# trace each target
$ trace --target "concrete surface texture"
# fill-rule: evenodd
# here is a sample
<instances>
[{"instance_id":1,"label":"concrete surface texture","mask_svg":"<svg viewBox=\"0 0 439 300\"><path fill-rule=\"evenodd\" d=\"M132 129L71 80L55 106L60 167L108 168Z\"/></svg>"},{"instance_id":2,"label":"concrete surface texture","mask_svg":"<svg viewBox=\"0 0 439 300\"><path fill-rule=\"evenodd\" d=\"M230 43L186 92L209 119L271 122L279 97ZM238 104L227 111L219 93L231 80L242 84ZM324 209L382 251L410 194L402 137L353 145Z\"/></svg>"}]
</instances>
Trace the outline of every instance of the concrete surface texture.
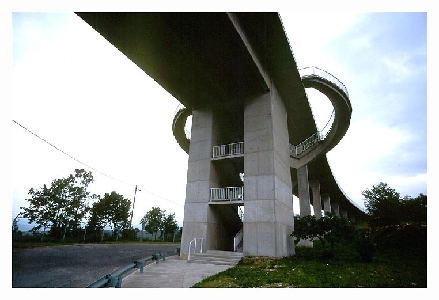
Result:
<instances>
[{"instance_id":1,"label":"concrete surface texture","mask_svg":"<svg viewBox=\"0 0 439 300\"><path fill-rule=\"evenodd\" d=\"M349 126L352 109L347 91L339 80L324 70L312 68L301 74L298 69L280 17L277 13L249 14L245 13L185 14L78 13L78 15L184 105L192 111L191 141L185 140L183 148L189 151L186 194L180 257L187 257L192 239L203 238L206 250L236 251L236 244L242 245L244 255L281 257L294 254L294 243L290 235L293 230L293 193L300 198L300 216L311 214L309 180L319 181L320 189L331 195L333 202L329 203L336 215L364 214L344 194L333 177L325 156L344 136ZM334 108L334 119L329 131L322 140L304 148L309 149L290 156L290 146L307 145L307 141L318 132L304 87L316 89L328 97ZM239 203L232 203L230 196L222 207L210 203L210 189L244 188L244 194ZM231 157L220 162L211 159L213 146L223 146L237 142L245 144L243 158ZM233 219L239 218L237 206L244 206L245 216L237 227ZM234 179L244 173L245 184ZM176 124L185 125L176 118L173 122L174 133ZM293 182L297 182L298 192L293 191ZM314 209L321 208L321 200ZM242 241L236 241L237 236L242 237Z\"/></svg>"},{"instance_id":2,"label":"concrete surface texture","mask_svg":"<svg viewBox=\"0 0 439 300\"><path fill-rule=\"evenodd\" d=\"M188 288L208 277L226 270L233 266L231 265L208 263L190 263L186 260L181 259L177 256L173 256L162 260L158 263L152 263L145 266L142 273L138 270L123 278L121 286L123 288Z\"/></svg>"}]
</instances>

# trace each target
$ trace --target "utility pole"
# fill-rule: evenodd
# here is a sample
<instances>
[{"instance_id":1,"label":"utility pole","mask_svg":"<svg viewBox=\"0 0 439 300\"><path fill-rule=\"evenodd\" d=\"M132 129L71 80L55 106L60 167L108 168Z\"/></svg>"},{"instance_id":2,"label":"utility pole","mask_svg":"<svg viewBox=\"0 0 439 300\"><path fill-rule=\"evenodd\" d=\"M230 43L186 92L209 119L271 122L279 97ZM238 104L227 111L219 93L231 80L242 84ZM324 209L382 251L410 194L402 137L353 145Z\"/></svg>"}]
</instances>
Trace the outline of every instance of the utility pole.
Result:
<instances>
[{"instance_id":1,"label":"utility pole","mask_svg":"<svg viewBox=\"0 0 439 300\"><path fill-rule=\"evenodd\" d=\"M130 227L132 227L132 223L134 208L136 196L136 194L138 190L137 184L135 187L134 199L133 200L133 205L130 218ZM140 188L139 191L141 191Z\"/></svg>"}]
</instances>

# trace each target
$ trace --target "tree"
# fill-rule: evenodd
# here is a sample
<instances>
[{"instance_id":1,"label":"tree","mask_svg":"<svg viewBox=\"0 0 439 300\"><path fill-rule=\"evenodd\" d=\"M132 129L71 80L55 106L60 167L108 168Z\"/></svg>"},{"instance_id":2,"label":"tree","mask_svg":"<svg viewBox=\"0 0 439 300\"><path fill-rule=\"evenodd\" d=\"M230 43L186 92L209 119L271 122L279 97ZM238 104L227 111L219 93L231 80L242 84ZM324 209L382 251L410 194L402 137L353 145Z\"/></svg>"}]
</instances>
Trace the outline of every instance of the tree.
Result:
<instances>
[{"instance_id":1,"label":"tree","mask_svg":"<svg viewBox=\"0 0 439 300\"><path fill-rule=\"evenodd\" d=\"M104 229L107 224L109 224L108 215L106 211L106 209L104 201L102 201L100 196L97 197L98 201L93 203L90 216L88 223L88 227L89 227L91 232L99 232L100 230L101 234L100 240L101 242L103 241L104 233Z\"/></svg>"},{"instance_id":2,"label":"tree","mask_svg":"<svg viewBox=\"0 0 439 300\"><path fill-rule=\"evenodd\" d=\"M167 235L170 234L174 234L178 228L177 222L175 218L175 213L170 213L166 215L163 215L162 223L160 227L161 232L163 233L164 239L166 242Z\"/></svg>"},{"instance_id":3,"label":"tree","mask_svg":"<svg viewBox=\"0 0 439 300\"><path fill-rule=\"evenodd\" d=\"M70 229L77 232L80 227L81 222L84 218L89 209L87 201L90 196L87 190L88 185L94 180L91 172L87 172L83 169L76 169L74 174L69 175L67 178L57 179L52 182L52 198L54 206L53 208L55 212L55 225L54 230L61 229L62 231L63 241L68 229Z\"/></svg>"},{"instance_id":4,"label":"tree","mask_svg":"<svg viewBox=\"0 0 439 300\"><path fill-rule=\"evenodd\" d=\"M407 223L414 222L420 225L427 222L427 196L421 193L418 197L414 198L408 197L410 196L405 196L402 202L402 221Z\"/></svg>"},{"instance_id":5,"label":"tree","mask_svg":"<svg viewBox=\"0 0 439 300\"><path fill-rule=\"evenodd\" d=\"M21 215L25 218L27 218L29 224L33 223L37 224L30 230L33 232L39 231L43 227L43 233L41 236L41 242L44 240L45 230L53 224L54 220L54 214L51 203L51 192L49 188L48 189L45 183L41 189L42 190L36 190L31 188L28 193L32 198L26 199L29 203L29 207L21 207L22 211Z\"/></svg>"},{"instance_id":6,"label":"tree","mask_svg":"<svg viewBox=\"0 0 439 300\"><path fill-rule=\"evenodd\" d=\"M380 182L380 183L373 185L372 189L367 189L361 193L365 198L365 206L368 213L371 217L371 225L376 226L396 225L400 224L401 220L401 211L402 199L400 198L400 194L386 184L387 183Z\"/></svg>"},{"instance_id":7,"label":"tree","mask_svg":"<svg viewBox=\"0 0 439 300\"><path fill-rule=\"evenodd\" d=\"M310 215L301 217L298 215L294 216L294 230L291 235L291 236L296 238L295 242L296 244L302 239L312 241L316 238L320 241L323 248L323 253L324 257L332 257L333 255L335 243L343 240L352 240L354 237L355 230L348 220L342 217L338 217L334 214L328 213L318 219L314 215ZM327 249L327 244L330 244L330 250Z\"/></svg>"},{"instance_id":8,"label":"tree","mask_svg":"<svg viewBox=\"0 0 439 300\"><path fill-rule=\"evenodd\" d=\"M57 179L53 180L49 188L45 185L39 190L31 188L29 191L31 198L26 199L29 203L29 207L20 207L23 211L22 216L28 219L29 223L33 222L37 224L32 230L37 231L43 228L43 232L49 227L51 227L51 234L58 236L62 234L63 241L68 229L77 230L85 216L88 210L88 200L91 196L87 190L89 184L93 182L93 177L91 172L87 172L83 169L75 169L75 173L65 178Z\"/></svg>"},{"instance_id":9,"label":"tree","mask_svg":"<svg viewBox=\"0 0 439 300\"><path fill-rule=\"evenodd\" d=\"M156 240L158 231L161 229L163 216L164 216L164 211L163 211L158 207L152 207L152 209L145 214L142 218L140 222L143 226L147 232L154 235L154 240Z\"/></svg>"},{"instance_id":10,"label":"tree","mask_svg":"<svg viewBox=\"0 0 439 300\"><path fill-rule=\"evenodd\" d=\"M400 194L390 187L385 183L380 182L372 187L372 189L367 189L361 193L365 198L365 205L368 213L371 217L371 226L377 226L400 225L404 222L405 224L414 222L419 224L426 223L427 219L427 196L421 193L418 197L414 198L408 196L400 197Z\"/></svg>"},{"instance_id":11,"label":"tree","mask_svg":"<svg viewBox=\"0 0 439 300\"><path fill-rule=\"evenodd\" d=\"M113 229L113 236L118 240L119 233L124 229L127 229L129 226L129 214L131 203L130 199L126 199L121 195L114 191L113 190L110 194L106 193L98 202L94 203L91 216L90 223L88 224L95 226L95 228L102 230L102 235L105 226L111 226ZM101 240L101 242L103 238L103 234Z\"/></svg>"},{"instance_id":12,"label":"tree","mask_svg":"<svg viewBox=\"0 0 439 300\"><path fill-rule=\"evenodd\" d=\"M22 235L22 233L19 229L18 224L18 220L19 214L13 219L12 230L12 234L13 240L19 239L17 238Z\"/></svg>"}]
</instances>

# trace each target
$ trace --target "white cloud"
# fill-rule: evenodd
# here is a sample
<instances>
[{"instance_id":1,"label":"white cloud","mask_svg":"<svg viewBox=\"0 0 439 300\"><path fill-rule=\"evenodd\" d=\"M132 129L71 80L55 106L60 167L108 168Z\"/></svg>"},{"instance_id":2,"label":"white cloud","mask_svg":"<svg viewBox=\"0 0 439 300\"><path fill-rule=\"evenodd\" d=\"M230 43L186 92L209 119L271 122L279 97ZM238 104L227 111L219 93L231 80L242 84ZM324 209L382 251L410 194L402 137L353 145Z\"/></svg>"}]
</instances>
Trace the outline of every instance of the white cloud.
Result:
<instances>
[{"instance_id":1,"label":"white cloud","mask_svg":"<svg viewBox=\"0 0 439 300\"><path fill-rule=\"evenodd\" d=\"M366 165L374 161L391 156L394 152L399 151L400 147L408 138L396 128L386 127L380 124L367 120L363 121L351 124L351 125L346 135L337 147L342 147L339 149L345 149L339 155L343 156L349 154L347 152L359 158L363 165Z\"/></svg>"},{"instance_id":2,"label":"white cloud","mask_svg":"<svg viewBox=\"0 0 439 300\"><path fill-rule=\"evenodd\" d=\"M382 56L379 60L383 65L386 75L388 81L392 83L399 83L410 82L411 78L416 80L418 76L425 76L426 72L425 65L421 64L415 62L416 55L409 53L398 53L391 56Z\"/></svg>"},{"instance_id":3,"label":"white cloud","mask_svg":"<svg viewBox=\"0 0 439 300\"><path fill-rule=\"evenodd\" d=\"M425 189L427 181L427 174L423 173L424 174L417 174L410 176L391 176L386 179L386 183L395 190L400 193L401 197L403 197L407 195L413 197L417 197L421 193L425 194L427 193Z\"/></svg>"},{"instance_id":4,"label":"white cloud","mask_svg":"<svg viewBox=\"0 0 439 300\"><path fill-rule=\"evenodd\" d=\"M374 184L381 181L385 182L390 181L390 175L383 171L383 163L393 159L395 153L401 153L401 146L407 141L407 137L396 128L386 127L368 120L365 120L360 122L351 124L346 135L334 149L327 153L327 157L335 178L348 197L359 205L363 206L361 191L371 187ZM410 186L411 190L415 190L418 186Z\"/></svg>"},{"instance_id":5,"label":"white cloud","mask_svg":"<svg viewBox=\"0 0 439 300\"><path fill-rule=\"evenodd\" d=\"M294 55L299 68L310 66L318 66L323 64L327 55L325 52L325 45L326 45L352 27L354 23L358 21L358 14L353 12L343 11L344 12L310 11L286 11L280 13Z\"/></svg>"}]
</instances>

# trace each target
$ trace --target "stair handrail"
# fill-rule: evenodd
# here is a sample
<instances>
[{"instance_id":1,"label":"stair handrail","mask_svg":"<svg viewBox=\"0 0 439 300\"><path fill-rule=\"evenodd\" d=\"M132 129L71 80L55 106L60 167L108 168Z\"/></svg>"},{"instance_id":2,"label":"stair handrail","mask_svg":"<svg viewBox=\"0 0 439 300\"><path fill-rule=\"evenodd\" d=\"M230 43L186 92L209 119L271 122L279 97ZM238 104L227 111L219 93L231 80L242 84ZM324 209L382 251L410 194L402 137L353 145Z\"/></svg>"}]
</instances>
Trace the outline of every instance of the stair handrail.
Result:
<instances>
[{"instance_id":1,"label":"stair handrail","mask_svg":"<svg viewBox=\"0 0 439 300\"><path fill-rule=\"evenodd\" d=\"M242 227L239 232L235 235L234 240L234 250L236 253L237 249L237 248L240 243L243 239L243 227Z\"/></svg>"},{"instance_id":2,"label":"stair handrail","mask_svg":"<svg viewBox=\"0 0 439 300\"><path fill-rule=\"evenodd\" d=\"M188 260L190 260L191 248L192 243L194 242L194 254L196 253L197 245L197 240L201 240L200 251L200 253L203 253L203 244L204 238L194 238L194 239L190 241L188 249Z\"/></svg>"},{"instance_id":3,"label":"stair handrail","mask_svg":"<svg viewBox=\"0 0 439 300\"><path fill-rule=\"evenodd\" d=\"M321 141L325 139L329 132L335 117L335 110L333 110L331 116L322 130L318 131L297 145L294 145L290 144L290 155L294 157L298 157L300 156L308 150L310 150L310 149Z\"/></svg>"},{"instance_id":4,"label":"stair handrail","mask_svg":"<svg viewBox=\"0 0 439 300\"><path fill-rule=\"evenodd\" d=\"M238 206L238 215L241 220L241 222L244 222L244 212L240 206Z\"/></svg>"}]
</instances>

